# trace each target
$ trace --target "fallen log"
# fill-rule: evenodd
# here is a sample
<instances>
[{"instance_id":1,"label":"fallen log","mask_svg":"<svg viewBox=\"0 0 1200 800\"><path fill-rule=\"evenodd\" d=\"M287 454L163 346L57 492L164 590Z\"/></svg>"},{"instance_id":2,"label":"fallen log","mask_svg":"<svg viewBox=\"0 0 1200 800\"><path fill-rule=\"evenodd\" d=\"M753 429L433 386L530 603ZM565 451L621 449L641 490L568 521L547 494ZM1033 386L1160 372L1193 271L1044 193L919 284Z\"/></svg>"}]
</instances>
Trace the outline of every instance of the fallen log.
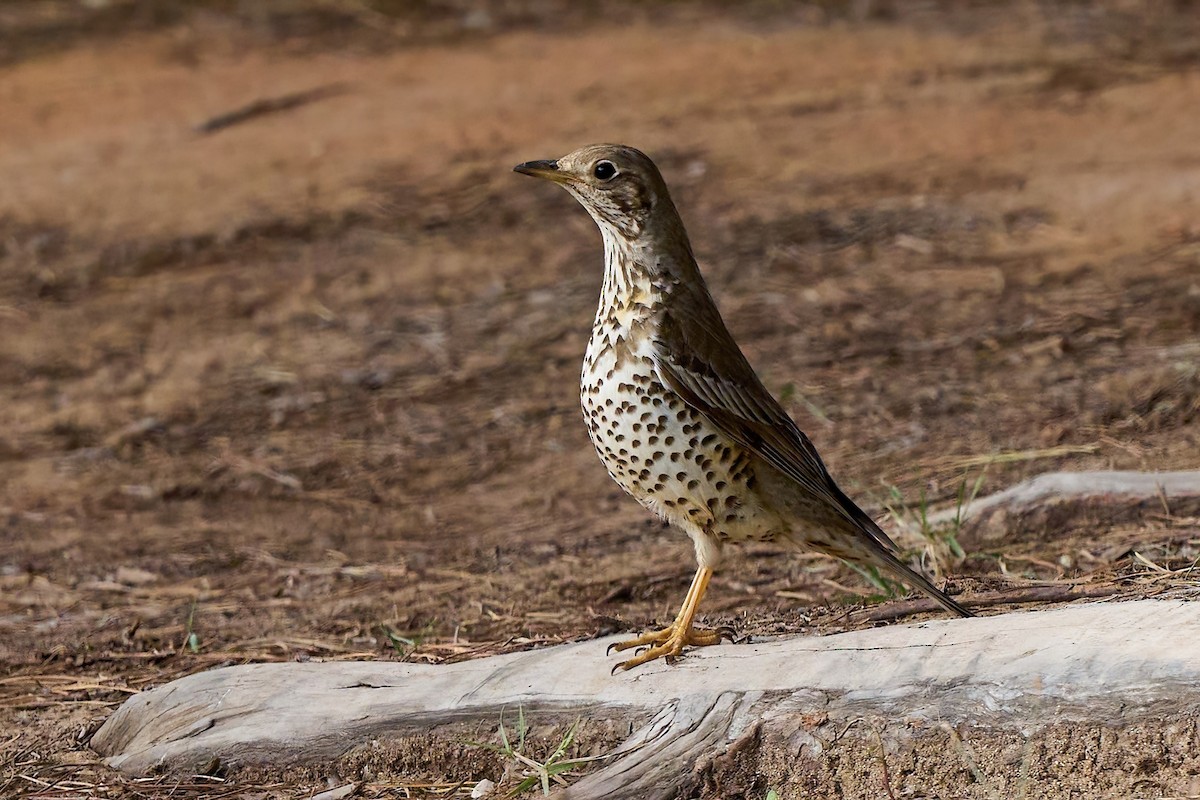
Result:
<instances>
[{"instance_id":1,"label":"fallen log","mask_svg":"<svg viewBox=\"0 0 1200 800\"><path fill-rule=\"evenodd\" d=\"M1062 529L1069 524L1096 526L1141 519L1151 514L1161 517L1176 516L1194 516L1200 514L1200 470L1167 472L1103 471L1085 472L1057 472L1040 475L997 493L968 503L963 509L946 509L930 515L928 524L935 527L948 524L958 518L965 530L988 540L1014 534L1019 529Z\"/></svg>"},{"instance_id":2,"label":"fallen log","mask_svg":"<svg viewBox=\"0 0 1200 800\"><path fill-rule=\"evenodd\" d=\"M187 677L129 698L95 735L91 744L112 766L131 774L196 772L215 762L232 768L253 764L312 764L332 761L360 743L466 720L496 720L502 708L522 705L527 711L628 719L634 732L601 766L561 793L576 800L607 797L671 798L689 781L695 766L735 749L747 736L769 735L793 752L819 753L837 733L864 718L940 726L968 723L974 727L1028 731L1073 720L1116 726L1163 717L1200 704L1200 617L1195 606L1179 599L1099 602L991 617L933 621L831 635L702 648L672 666L658 661L630 673L610 675L604 639L439 666L387 662L258 664L223 668Z\"/></svg>"}]
</instances>

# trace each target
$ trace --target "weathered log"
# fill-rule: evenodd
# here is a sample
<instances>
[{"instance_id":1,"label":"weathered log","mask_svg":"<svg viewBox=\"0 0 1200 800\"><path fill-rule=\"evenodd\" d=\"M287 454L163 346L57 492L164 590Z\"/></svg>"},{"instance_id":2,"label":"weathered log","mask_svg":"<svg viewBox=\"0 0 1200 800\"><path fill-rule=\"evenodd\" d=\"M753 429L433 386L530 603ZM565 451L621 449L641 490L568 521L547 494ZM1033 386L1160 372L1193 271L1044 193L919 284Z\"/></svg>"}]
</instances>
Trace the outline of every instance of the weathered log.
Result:
<instances>
[{"instance_id":1,"label":"weathered log","mask_svg":"<svg viewBox=\"0 0 1200 800\"><path fill-rule=\"evenodd\" d=\"M1196 705L1200 699L1200 608L1180 600L1143 600L1119 603L1094 603L965 620L942 620L823 636L704 648L671 665L656 661L631 673L610 674L605 639L440 666L382 662L283 663L227 667L187 677L130 698L95 735L91 745L115 767L132 774L196 771L218 759L225 765L315 763L332 760L360 742L462 720L495 720L503 706L629 718L641 725L604 765L562 793L568 798L671 798L700 758L721 753L749 731L765 730L818 753L820 739L804 721L817 716L835 726L864 716L1028 730L1071 720L1124 724Z\"/></svg>"},{"instance_id":2,"label":"weathered log","mask_svg":"<svg viewBox=\"0 0 1200 800\"><path fill-rule=\"evenodd\" d=\"M959 517L965 529L989 540L1012 533L1017 529L1059 529L1068 524L1112 524L1141 518L1148 514L1190 516L1200 513L1200 470L1168 472L1101 471L1089 472L1059 472L1043 474L992 495L974 500L961 509L947 509L930 515L929 524L936 526L946 524Z\"/></svg>"}]
</instances>

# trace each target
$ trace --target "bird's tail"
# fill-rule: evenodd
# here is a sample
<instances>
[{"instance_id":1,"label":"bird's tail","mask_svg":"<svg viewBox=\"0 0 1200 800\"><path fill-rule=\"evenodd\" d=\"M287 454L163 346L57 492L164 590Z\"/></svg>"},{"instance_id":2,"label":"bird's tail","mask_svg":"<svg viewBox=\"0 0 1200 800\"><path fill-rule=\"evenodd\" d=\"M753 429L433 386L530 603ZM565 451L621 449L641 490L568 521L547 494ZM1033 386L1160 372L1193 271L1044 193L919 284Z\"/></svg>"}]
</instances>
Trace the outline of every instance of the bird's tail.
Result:
<instances>
[{"instance_id":1,"label":"bird's tail","mask_svg":"<svg viewBox=\"0 0 1200 800\"><path fill-rule=\"evenodd\" d=\"M892 553L883 548L872 548L874 559L878 564L896 575L904 582L919 589L937 602L946 609L962 617L973 617L973 614L938 588L927 578L908 566Z\"/></svg>"},{"instance_id":2,"label":"bird's tail","mask_svg":"<svg viewBox=\"0 0 1200 800\"><path fill-rule=\"evenodd\" d=\"M865 526L847 526L841 530L851 537L836 544L807 537L803 538L788 537L799 549L819 551L861 567L870 565L884 570L903 582L923 592L950 612L962 617L973 617L972 613L935 586L930 580L900 560L885 542L891 543L880 529L878 536L869 534Z\"/></svg>"},{"instance_id":3,"label":"bird's tail","mask_svg":"<svg viewBox=\"0 0 1200 800\"><path fill-rule=\"evenodd\" d=\"M894 574L908 584L922 591L948 610L962 617L970 617L975 616L939 589L927 578L911 568L895 555L897 548L895 544L875 521L838 489L836 495L863 537L864 543L869 551L868 560Z\"/></svg>"}]
</instances>

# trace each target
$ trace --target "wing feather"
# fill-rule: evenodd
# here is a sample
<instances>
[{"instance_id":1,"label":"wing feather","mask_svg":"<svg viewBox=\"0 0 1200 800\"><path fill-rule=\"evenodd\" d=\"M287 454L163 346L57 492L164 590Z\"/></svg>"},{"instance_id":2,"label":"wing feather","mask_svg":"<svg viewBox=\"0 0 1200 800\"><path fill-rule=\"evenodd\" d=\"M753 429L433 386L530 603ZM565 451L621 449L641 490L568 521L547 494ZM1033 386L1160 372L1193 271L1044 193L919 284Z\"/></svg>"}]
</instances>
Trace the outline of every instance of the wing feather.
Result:
<instances>
[{"instance_id":1,"label":"wing feather","mask_svg":"<svg viewBox=\"0 0 1200 800\"><path fill-rule=\"evenodd\" d=\"M664 310L653 347L658 377L695 410L699 411L729 438L751 451L792 480L812 498L825 502L887 550L897 549L883 530L836 486L812 443L764 387L725 327L705 289L703 296L681 306L692 314Z\"/></svg>"}]
</instances>

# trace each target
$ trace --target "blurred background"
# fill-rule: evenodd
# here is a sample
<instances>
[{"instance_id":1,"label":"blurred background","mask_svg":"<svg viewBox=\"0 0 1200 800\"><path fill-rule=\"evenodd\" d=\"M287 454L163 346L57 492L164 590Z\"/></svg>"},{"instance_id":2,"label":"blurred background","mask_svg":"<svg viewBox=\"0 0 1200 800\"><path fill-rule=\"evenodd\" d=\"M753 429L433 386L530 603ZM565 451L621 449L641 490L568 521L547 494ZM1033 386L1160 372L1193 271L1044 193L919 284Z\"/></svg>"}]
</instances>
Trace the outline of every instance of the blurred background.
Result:
<instances>
[{"instance_id":1,"label":"blurred background","mask_svg":"<svg viewBox=\"0 0 1200 800\"><path fill-rule=\"evenodd\" d=\"M1186 0L695 2L288 0L49 0L0 3L0 661L2 713L41 744L37 761L15 744L1 750L9 767L51 769L82 757L74 740L135 689L217 664L316 657L444 661L629 629L670 618L693 573L692 546L620 493L593 455L577 405L578 374L602 275L602 249L592 221L563 191L511 174L511 166L603 140L637 145L661 165L724 317L761 375L819 447L838 481L930 568L968 591L1084 576L1137 590L1130 543L1168 569L1195 561L1192 539L1169 521L1029 527L998 537L921 537L919 515L1054 469L1195 467L1200 431L1200 5ZM830 560L757 546L735 550L701 611L748 633L840 630L861 602L887 600L888 591Z\"/></svg>"}]
</instances>

